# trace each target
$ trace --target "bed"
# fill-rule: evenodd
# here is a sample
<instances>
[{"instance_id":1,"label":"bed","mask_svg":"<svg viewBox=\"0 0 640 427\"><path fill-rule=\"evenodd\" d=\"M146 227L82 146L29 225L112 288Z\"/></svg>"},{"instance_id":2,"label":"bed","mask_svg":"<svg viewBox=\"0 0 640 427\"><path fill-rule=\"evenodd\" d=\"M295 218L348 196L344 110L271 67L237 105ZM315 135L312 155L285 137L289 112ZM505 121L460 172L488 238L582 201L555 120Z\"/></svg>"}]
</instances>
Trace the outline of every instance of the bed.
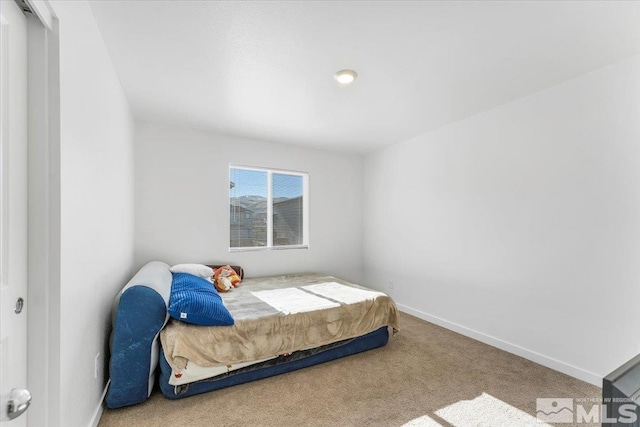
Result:
<instances>
[{"instance_id":1,"label":"bed","mask_svg":"<svg viewBox=\"0 0 640 427\"><path fill-rule=\"evenodd\" d=\"M333 277L319 274L303 274L245 279L239 287L230 292L219 294L224 306L233 318L233 323L221 326L203 326L191 324L169 315L173 276L167 264L156 261L144 265L115 298L112 313L110 382L105 402L110 409L141 403L149 397L156 381L164 397L176 399L207 392L303 368L386 345L391 335L398 330L398 315L396 306L388 295Z\"/></svg>"}]
</instances>

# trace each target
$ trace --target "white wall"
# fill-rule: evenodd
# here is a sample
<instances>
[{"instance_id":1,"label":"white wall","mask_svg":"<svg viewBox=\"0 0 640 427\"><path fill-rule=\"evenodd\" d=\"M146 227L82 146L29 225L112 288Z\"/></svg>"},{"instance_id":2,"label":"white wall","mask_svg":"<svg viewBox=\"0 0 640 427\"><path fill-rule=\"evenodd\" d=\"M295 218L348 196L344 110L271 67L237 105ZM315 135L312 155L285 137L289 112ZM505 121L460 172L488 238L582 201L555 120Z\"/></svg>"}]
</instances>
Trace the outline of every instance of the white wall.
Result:
<instances>
[{"instance_id":1,"label":"white wall","mask_svg":"<svg viewBox=\"0 0 640 427\"><path fill-rule=\"evenodd\" d=\"M158 259L169 263L194 262L202 263L225 262L242 265L248 277L295 272L316 271L340 276L349 280L360 281L362 264L362 157L358 156L263 142L199 131L141 123L136 124L136 262L139 266L148 261ZM274 250L229 253L229 167L230 163L309 172L310 193L309 249Z\"/></svg>"},{"instance_id":2,"label":"white wall","mask_svg":"<svg viewBox=\"0 0 640 427\"><path fill-rule=\"evenodd\" d=\"M110 307L115 295L133 273L134 217L134 176L133 119L122 89L98 30L88 3L84 1L53 1L52 5L59 22L60 68L60 254L60 420L50 420L51 425L70 426L89 426L100 403L107 377L104 367L110 323ZM94 380L94 358L99 352L101 361L98 378Z\"/></svg>"},{"instance_id":3,"label":"white wall","mask_svg":"<svg viewBox=\"0 0 640 427\"><path fill-rule=\"evenodd\" d=\"M395 289L388 291L408 311L599 385L601 377L640 351L640 309L640 57L636 56L494 109L368 155L364 164L364 264L367 282L386 290L386 280L395 278Z\"/></svg>"}]
</instances>

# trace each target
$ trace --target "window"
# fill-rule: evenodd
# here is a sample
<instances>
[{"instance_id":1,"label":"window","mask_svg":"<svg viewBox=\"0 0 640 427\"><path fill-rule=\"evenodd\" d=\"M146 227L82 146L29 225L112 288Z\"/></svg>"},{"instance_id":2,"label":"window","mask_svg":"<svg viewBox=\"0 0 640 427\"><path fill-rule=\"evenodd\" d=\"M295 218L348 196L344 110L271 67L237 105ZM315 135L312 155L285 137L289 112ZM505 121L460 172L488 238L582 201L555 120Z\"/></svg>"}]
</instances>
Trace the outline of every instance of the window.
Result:
<instances>
[{"instance_id":1,"label":"window","mask_svg":"<svg viewBox=\"0 0 640 427\"><path fill-rule=\"evenodd\" d=\"M230 190L229 194L230 210L230 250L278 249L283 248L306 248L308 244L308 174L299 172L277 170L230 165Z\"/></svg>"}]
</instances>

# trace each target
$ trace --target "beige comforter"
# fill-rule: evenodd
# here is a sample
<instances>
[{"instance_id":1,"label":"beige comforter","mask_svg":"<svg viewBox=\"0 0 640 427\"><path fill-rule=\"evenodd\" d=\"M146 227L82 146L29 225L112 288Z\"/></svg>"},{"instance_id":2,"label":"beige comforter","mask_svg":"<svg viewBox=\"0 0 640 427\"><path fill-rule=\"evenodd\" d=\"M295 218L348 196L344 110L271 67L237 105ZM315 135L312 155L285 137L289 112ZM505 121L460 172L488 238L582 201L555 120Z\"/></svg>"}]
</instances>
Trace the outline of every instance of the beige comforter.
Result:
<instances>
[{"instance_id":1,"label":"beige comforter","mask_svg":"<svg viewBox=\"0 0 640 427\"><path fill-rule=\"evenodd\" d=\"M229 293L221 294L225 304L235 319L235 325L210 327L192 325L171 319L161 333L161 341L166 359L175 372L182 371L190 360L201 366L212 366L252 361L312 348L363 335L385 326L398 330L398 310L392 299L384 294L329 276L314 274L304 274L251 279L244 280L240 286ZM288 296L297 294L303 298L290 302Z\"/></svg>"}]
</instances>

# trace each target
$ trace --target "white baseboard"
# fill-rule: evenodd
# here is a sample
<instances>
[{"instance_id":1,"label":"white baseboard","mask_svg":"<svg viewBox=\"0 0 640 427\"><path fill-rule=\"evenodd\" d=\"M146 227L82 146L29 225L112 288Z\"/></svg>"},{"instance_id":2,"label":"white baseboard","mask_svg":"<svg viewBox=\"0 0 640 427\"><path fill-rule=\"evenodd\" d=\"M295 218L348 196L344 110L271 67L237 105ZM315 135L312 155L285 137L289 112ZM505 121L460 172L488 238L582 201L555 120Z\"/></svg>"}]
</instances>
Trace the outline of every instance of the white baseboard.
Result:
<instances>
[{"instance_id":1,"label":"white baseboard","mask_svg":"<svg viewBox=\"0 0 640 427\"><path fill-rule=\"evenodd\" d=\"M104 410L104 402L108 388L110 383L110 378L104 388L104 389L97 407L95 411L94 412L91 423L90 422L89 427L97 427L99 423L101 417Z\"/></svg>"},{"instance_id":2,"label":"white baseboard","mask_svg":"<svg viewBox=\"0 0 640 427\"><path fill-rule=\"evenodd\" d=\"M536 352L466 327L412 308L402 304L397 304L398 308L402 311L429 322L461 334L468 337L524 358L557 371L594 385L600 387L602 386L602 376L593 373L576 367L557 360Z\"/></svg>"}]
</instances>

